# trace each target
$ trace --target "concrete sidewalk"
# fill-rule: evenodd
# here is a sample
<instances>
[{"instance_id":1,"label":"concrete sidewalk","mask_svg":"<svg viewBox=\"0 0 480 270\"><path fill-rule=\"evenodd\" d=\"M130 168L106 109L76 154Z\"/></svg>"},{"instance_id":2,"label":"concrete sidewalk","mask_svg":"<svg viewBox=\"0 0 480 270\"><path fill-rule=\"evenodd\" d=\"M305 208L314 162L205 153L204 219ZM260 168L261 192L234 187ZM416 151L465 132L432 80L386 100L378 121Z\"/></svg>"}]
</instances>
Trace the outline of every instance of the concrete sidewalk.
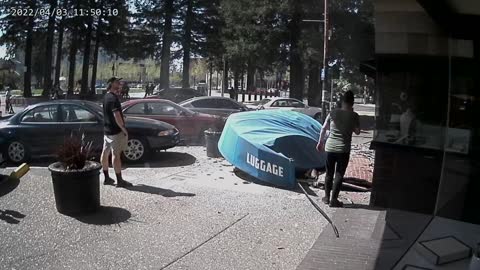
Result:
<instances>
[{"instance_id":1,"label":"concrete sidewalk","mask_svg":"<svg viewBox=\"0 0 480 270\"><path fill-rule=\"evenodd\" d=\"M410 248L431 220L430 216L397 210L377 209L369 209L364 205L347 205L346 208L336 210L333 215L333 219L338 228L340 235L339 239L329 230L324 230L300 265L296 270L335 270L352 269L359 270L392 269Z\"/></svg>"},{"instance_id":2,"label":"concrete sidewalk","mask_svg":"<svg viewBox=\"0 0 480 270\"><path fill-rule=\"evenodd\" d=\"M220 159L206 158L204 147L176 147L173 152L160 153L147 165L151 168L130 167L124 170L124 177L135 184L135 190L118 189L110 186L101 186L101 204L105 207L95 215L76 218L64 216L56 212L50 176L45 167L35 167L11 190L4 194L4 185L0 186L0 209L18 213L17 218L2 216L0 220L0 264L7 269L296 269L326 225L326 221L322 218L299 191L284 190L245 181L234 172L232 166ZM314 200L320 202L320 197L313 196ZM331 213L331 209L325 208L326 213ZM11 167L2 172L8 174Z\"/></svg>"}]
</instances>

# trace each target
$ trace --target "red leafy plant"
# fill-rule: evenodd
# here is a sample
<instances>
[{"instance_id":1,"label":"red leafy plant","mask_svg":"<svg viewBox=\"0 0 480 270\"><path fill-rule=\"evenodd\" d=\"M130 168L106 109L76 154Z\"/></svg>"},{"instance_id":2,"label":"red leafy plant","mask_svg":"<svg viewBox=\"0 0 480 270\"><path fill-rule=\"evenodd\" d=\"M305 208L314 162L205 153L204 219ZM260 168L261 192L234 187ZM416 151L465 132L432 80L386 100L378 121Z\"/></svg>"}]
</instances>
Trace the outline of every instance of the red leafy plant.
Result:
<instances>
[{"instance_id":1,"label":"red leafy plant","mask_svg":"<svg viewBox=\"0 0 480 270\"><path fill-rule=\"evenodd\" d=\"M70 137L66 138L63 144L58 152L58 159L65 169L66 170L83 170L87 162L91 157L92 142L85 142L85 136L86 135L82 134L81 138L77 137L72 134Z\"/></svg>"}]
</instances>

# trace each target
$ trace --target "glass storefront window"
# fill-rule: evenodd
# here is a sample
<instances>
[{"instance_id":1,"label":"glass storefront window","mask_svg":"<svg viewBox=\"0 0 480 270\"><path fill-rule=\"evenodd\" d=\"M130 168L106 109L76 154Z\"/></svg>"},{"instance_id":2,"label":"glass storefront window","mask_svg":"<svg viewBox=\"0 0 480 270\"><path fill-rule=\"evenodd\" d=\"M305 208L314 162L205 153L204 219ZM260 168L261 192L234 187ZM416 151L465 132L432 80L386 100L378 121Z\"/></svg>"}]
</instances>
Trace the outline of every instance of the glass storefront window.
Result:
<instances>
[{"instance_id":1,"label":"glass storefront window","mask_svg":"<svg viewBox=\"0 0 480 270\"><path fill-rule=\"evenodd\" d=\"M378 87L382 87L382 91L379 93L380 105L377 111L377 130L374 137L374 141L399 145L406 145L414 147L438 150L443 150L446 118L448 81L447 72L448 66L444 65L442 70L421 71L413 69L413 70L389 72L380 75L379 83ZM415 60L418 62L426 61L420 58ZM444 75L444 79L439 79L438 76Z\"/></svg>"}]
</instances>

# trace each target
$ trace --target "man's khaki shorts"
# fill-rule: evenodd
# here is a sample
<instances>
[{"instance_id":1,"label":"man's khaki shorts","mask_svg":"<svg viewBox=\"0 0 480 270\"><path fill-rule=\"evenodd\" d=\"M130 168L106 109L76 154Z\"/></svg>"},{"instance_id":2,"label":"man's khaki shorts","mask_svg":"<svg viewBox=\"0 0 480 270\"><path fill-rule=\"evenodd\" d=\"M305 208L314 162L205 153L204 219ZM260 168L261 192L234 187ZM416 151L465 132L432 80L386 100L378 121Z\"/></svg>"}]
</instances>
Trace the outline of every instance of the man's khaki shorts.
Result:
<instances>
[{"instance_id":1,"label":"man's khaki shorts","mask_svg":"<svg viewBox=\"0 0 480 270\"><path fill-rule=\"evenodd\" d=\"M128 140L127 136L122 132L114 135L104 135L104 144L103 148L105 152L105 150L110 150L114 155L118 155L120 154L126 149Z\"/></svg>"}]
</instances>

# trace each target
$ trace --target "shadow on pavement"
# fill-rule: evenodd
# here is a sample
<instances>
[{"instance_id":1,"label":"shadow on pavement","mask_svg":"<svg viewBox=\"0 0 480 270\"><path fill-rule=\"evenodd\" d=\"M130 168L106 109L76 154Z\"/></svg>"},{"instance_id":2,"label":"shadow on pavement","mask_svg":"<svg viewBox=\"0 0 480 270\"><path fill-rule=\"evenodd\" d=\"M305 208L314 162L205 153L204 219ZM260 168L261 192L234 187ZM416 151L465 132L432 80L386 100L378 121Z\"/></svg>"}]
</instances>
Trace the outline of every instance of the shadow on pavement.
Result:
<instances>
[{"instance_id":1,"label":"shadow on pavement","mask_svg":"<svg viewBox=\"0 0 480 270\"><path fill-rule=\"evenodd\" d=\"M2 220L10 224L19 224L22 218L26 217L27 216L19 212L12 210L1 210L0 208L0 220Z\"/></svg>"},{"instance_id":2,"label":"shadow on pavement","mask_svg":"<svg viewBox=\"0 0 480 270\"><path fill-rule=\"evenodd\" d=\"M11 192L16 189L16 188L19 184L20 180L6 175L0 175L0 197L1 197Z\"/></svg>"},{"instance_id":3,"label":"shadow on pavement","mask_svg":"<svg viewBox=\"0 0 480 270\"><path fill-rule=\"evenodd\" d=\"M127 210L122 208L106 206L101 206L99 210L93 214L83 216L73 217L83 223L95 225L110 225L122 223L127 221L131 217L131 213Z\"/></svg>"},{"instance_id":4,"label":"shadow on pavement","mask_svg":"<svg viewBox=\"0 0 480 270\"><path fill-rule=\"evenodd\" d=\"M191 165L195 163L196 159L195 157L187 153L174 152L170 152L166 151L167 152L161 152L153 153L145 162L133 164L127 163L124 164L124 167L137 168L144 168L148 163L148 167L153 168L176 167L187 166Z\"/></svg>"},{"instance_id":5,"label":"shadow on pavement","mask_svg":"<svg viewBox=\"0 0 480 270\"><path fill-rule=\"evenodd\" d=\"M297 193L301 193L303 194L302 190L297 186L293 189L289 189L273 185L269 183L260 180L244 172L237 168L234 168L234 172L236 176L245 181L243 184L250 184L252 183L264 186L276 188L286 190L293 191ZM303 186L305 190L308 194L310 196L316 197L318 196L309 186L305 185L303 185Z\"/></svg>"},{"instance_id":6,"label":"shadow on pavement","mask_svg":"<svg viewBox=\"0 0 480 270\"><path fill-rule=\"evenodd\" d=\"M177 192L172 190L155 187L146 185L133 185L135 186L126 188L127 190L144 193L156 195L160 195L164 197L182 197L180 196L188 197L192 197L196 195L192 193L187 193Z\"/></svg>"},{"instance_id":7,"label":"shadow on pavement","mask_svg":"<svg viewBox=\"0 0 480 270\"><path fill-rule=\"evenodd\" d=\"M153 168L176 167L187 166L194 164L196 162L196 158L188 153L174 152L170 152L161 152L153 153L145 162L137 163L126 163L124 160L122 166L125 168L142 168L146 167ZM40 157L34 159L29 163L30 167L47 167L58 160L54 157ZM92 160L99 162L99 158L97 157ZM9 167L15 165L11 164L7 164Z\"/></svg>"},{"instance_id":8,"label":"shadow on pavement","mask_svg":"<svg viewBox=\"0 0 480 270\"><path fill-rule=\"evenodd\" d=\"M37 157L39 158L34 158L30 161L28 163L29 166L32 167L47 167L51 164L58 161L55 157ZM6 163L7 167L13 168L18 166L12 163Z\"/></svg>"},{"instance_id":9,"label":"shadow on pavement","mask_svg":"<svg viewBox=\"0 0 480 270\"><path fill-rule=\"evenodd\" d=\"M372 206L364 204L354 204L344 203L344 208L357 209L364 209L378 211L384 210L383 208L377 207Z\"/></svg>"}]
</instances>

